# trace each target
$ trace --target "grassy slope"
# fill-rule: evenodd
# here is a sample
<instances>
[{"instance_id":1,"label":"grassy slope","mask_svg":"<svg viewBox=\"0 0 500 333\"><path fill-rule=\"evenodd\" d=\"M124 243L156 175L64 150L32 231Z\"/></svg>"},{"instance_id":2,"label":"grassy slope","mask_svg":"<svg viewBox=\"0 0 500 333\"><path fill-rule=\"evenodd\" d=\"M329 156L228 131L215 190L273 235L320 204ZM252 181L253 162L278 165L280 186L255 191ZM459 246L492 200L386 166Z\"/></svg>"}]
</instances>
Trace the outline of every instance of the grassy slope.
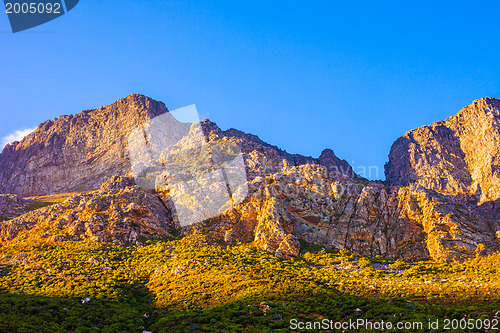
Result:
<instances>
[{"instance_id":1,"label":"grassy slope","mask_svg":"<svg viewBox=\"0 0 500 333\"><path fill-rule=\"evenodd\" d=\"M278 258L247 246L225 247L208 244L200 234L178 240L151 243L143 247L128 247L82 242L14 244L0 248L0 332L140 332L147 330L158 332L278 332L288 332L289 320L293 318L308 321L326 318L337 321L362 318L391 321L454 318L493 318L499 307L500 265L500 254L460 264L440 264L429 262L408 264L380 259L379 262L406 269L396 274L389 274L372 268L368 259L361 259L347 252L317 251L310 249L299 258L287 260ZM338 270L335 265L351 266L352 271ZM81 303L88 296L90 301Z\"/></svg>"}]
</instances>

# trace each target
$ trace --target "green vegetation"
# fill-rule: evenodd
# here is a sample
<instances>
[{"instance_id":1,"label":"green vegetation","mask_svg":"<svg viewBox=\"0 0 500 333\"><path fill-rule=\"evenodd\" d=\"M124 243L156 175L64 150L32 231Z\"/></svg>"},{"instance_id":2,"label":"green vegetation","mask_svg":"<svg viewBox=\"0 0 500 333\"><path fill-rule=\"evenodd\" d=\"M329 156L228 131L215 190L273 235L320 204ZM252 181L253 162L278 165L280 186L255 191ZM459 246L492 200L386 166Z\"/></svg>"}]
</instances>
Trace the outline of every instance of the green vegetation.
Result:
<instances>
[{"instance_id":1,"label":"green vegetation","mask_svg":"<svg viewBox=\"0 0 500 333\"><path fill-rule=\"evenodd\" d=\"M7 332L260 332L289 332L290 319L295 318L301 321L316 321L326 318L336 321L363 318L371 320L410 321L426 321L430 319L493 318L500 305L499 291L500 283L500 254L477 258L468 262L449 264L428 262L410 263L379 258L371 259L361 258L347 251L334 251L311 246L297 259L283 259L247 246L223 247L211 244L201 235L194 235L177 240L150 242L144 247L124 246L86 242L43 243L5 245L0 252L0 332Z\"/></svg>"},{"instance_id":2,"label":"green vegetation","mask_svg":"<svg viewBox=\"0 0 500 333\"><path fill-rule=\"evenodd\" d=\"M36 202L27 206L26 208L26 212L30 212L42 208L54 205L54 204L58 202L54 202L40 201L41 202Z\"/></svg>"},{"instance_id":3,"label":"green vegetation","mask_svg":"<svg viewBox=\"0 0 500 333\"><path fill-rule=\"evenodd\" d=\"M27 207L26 210L27 212L50 206L55 204L64 202L67 199L72 195L78 193L76 192L73 192L69 193L64 193L53 195L42 196L34 197L35 202Z\"/></svg>"}]
</instances>

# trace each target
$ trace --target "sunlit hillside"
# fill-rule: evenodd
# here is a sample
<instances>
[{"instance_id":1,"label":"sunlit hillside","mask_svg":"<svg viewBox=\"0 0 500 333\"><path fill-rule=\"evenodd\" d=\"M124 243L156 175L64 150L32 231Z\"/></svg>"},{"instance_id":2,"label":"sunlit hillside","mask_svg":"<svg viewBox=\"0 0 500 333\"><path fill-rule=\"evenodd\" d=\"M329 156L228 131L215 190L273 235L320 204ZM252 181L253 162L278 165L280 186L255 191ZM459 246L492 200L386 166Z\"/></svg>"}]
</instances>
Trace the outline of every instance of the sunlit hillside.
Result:
<instances>
[{"instance_id":1,"label":"sunlit hillside","mask_svg":"<svg viewBox=\"0 0 500 333\"><path fill-rule=\"evenodd\" d=\"M500 285L500 253L462 263L442 264L431 262L408 263L387 258L368 259L343 251L339 252L303 244L303 251L297 259L282 259L248 246L223 246L211 244L201 235L192 235L179 240L150 242L144 247L110 245L86 242L42 243L19 243L1 248L0 305L0 332L291 332L291 319L308 322L326 319L341 322L363 318L372 321L410 322L451 319L482 319L493 324L497 319Z\"/></svg>"}]
</instances>

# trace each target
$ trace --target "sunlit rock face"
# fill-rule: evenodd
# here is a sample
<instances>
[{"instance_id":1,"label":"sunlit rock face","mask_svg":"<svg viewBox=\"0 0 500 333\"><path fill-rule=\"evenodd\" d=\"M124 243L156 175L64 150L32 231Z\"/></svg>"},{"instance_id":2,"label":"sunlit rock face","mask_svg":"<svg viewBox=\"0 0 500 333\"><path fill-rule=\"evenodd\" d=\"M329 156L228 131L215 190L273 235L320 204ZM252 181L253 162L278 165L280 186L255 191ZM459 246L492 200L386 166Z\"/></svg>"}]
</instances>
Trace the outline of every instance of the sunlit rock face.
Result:
<instances>
[{"instance_id":1,"label":"sunlit rock face","mask_svg":"<svg viewBox=\"0 0 500 333\"><path fill-rule=\"evenodd\" d=\"M441 201L450 203L441 207L441 218L431 225L431 230L438 230L445 235L439 245L447 249L471 249L476 244L483 243L491 250L496 250L498 246L499 225L500 173L500 99L486 97L477 100L450 118L409 131L393 144L385 170L387 180L392 185L414 186L441 196ZM479 237L479 235L489 235L489 237ZM438 248L434 252L443 251Z\"/></svg>"},{"instance_id":2,"label":"sunlit rock face","mask_svg":"<svg viewBox=\"0 0 500 333\"><path fill-rule=\"evenodd\" d=\"M5 221L0 222L0 243L28 240L33 238L57 241L89 239L94 241L141 245L146 239L158 239L194 233L205 233L212 241L227 244L252 243L261 249L283 257L297 257L301 246L299 240L369 256L379 256L412 260L431 258L437 261L461 260L474 257L478 253L487 254L497 250L500 233L498 154L500 116L499 101L491 98L480 99L449 119L408 132L393 144L386 169L389 185L363 180L353 173L351 167L328 149L318 159L290 154L251 135L232 129L224 131L208 120L183 123L171 116L163 104L140 95L132 95L108 106L44 123L34 132L20 142L7 146L0 156L0 191L22 194L0 196L0 213ZM62 203L28 212L37 198L24 200L23 196L48 194L79 191Z\"/></svg>"},{"instance_id":3,"label":"sunlit rock face","mask_svg":"<svg viewBox=\"0 0 500 333\"><path fill-rule=\"evenodd\" d=\"M104 183L100 189L92 192L73 195L63 202L27 213L11 220L5 221L0 225L0 243L11 241L42 239L59 241L88 239L98 242L112 242L120 244L140 244L148 239L161 239L165 237L172 237L171 233L176 227L168 204L161 201L156 195L146 191L135 185L133 179L128 177L112 177L110 181Z\"/></svg>"},{"instance_id":4,"label":"sunlit rock face","mask_svg":"<svg viewBox=\"0 0 500 333\"><path fill-rule=\"evenodd\" d=\"M450 118L409 131L393 144L385 171L387 180L393 185L403 185L416 184L446 194L465 197L469 196L474 197L481 203L500 199L500 100L487 97L475 101Z\"/></svg>"},{"instance_id":5,"label":"sunlit rock face","mask_svg":"<svg viewBox=\"0 0 500 333\"><path fill-rule=\"evenodd\" d=\"M15 142L7 146L0 155L0 193L9 194L20 194L24 196L44 195L67 192L95 190L114 175L124 175L131 171L131 167L128 144L130 135L137 129L151 122L165 120L163 116L169 112L164 104L142 95L133 94L108 105L92 110L86 110L74 115L66 115L40 124L36 130L19 142ZM291 165L298 165L306 163L319 163L318 159L295 154L290 154L264 142L254 135L244 133L233 129L222 131L215 123L205 120L200 123L201 130L206 134L203 140L217 141L225 137L234 142L243 151L249 180L259 174L272 172L281 168L283 158ZM174 119L178 124L167 132L177 142L192 126L182 125ZM347 174L354 174L347 162L338 159L340 169ZM333 160L328 160L330 166ZM163 134L162 139L168 137ZM337 162L334 158L333 165Z\"/></svg>"},{"instance_id":6,"label":"sunlit rock face","mask_svg":"<svg viewBox=\"0 0 500 333\"><path fill-rule=\"evenodd\" d=\"M299 239L337 249L347 249L355 253L367 256L378 256L416 260L431 258L438 261L462 260L474 257L479 244L484 244L487 253L496 250L495 232L489 227L495 222L484 215L473 203L464 203L420 186L392 187L377 183L360 182L318 165L303 165L284 169L280 172L264 177L258 177L249 183L250 195L245 202L214 219L185 230L186 233L197 232L207 233L214 239L219 239L231 244L253 241L261 249L285 256L295 256L300 248Z\"/></svg>"},{"instance_id":7,"label":"sunlit rock face","mask_svg":"<svg viewBox=\"0 0 500 333\"><path fill-rule=\"evenodd\" d=\"M21 194L25 196L40 195L97 189L112 176L126 174L130 169L127 145L127 139L131 131L144 122L167 112L164 104L140 95L131 95L110 105L93 110L87 110L74 115L67 115L40 124L36 130L21 141L7 146L0 155L0 193L10 193Z\"/></svg>"}]
</instances>

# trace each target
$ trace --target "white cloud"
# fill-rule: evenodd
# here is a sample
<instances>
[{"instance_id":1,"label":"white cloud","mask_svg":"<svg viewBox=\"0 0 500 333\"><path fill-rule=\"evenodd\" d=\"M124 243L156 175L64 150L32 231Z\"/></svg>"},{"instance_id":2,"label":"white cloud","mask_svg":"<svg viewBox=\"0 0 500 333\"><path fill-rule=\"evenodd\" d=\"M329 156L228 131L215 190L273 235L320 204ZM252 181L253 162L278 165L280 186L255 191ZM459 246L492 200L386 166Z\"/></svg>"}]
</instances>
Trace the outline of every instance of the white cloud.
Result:
<instances>
[{"instance_id":1,"label":"white cloud","mask_svg":"<svg viewBox=\"0 0 500 333\"><path fill-rule=\"evenodd\" d=\"M26 136L35 130L36 129L24 129L20 130L17 130L8 135L1 138L0 148L0 152L2 150L6 145L15 141L20 141Z\"/></svg>"}]
</instances>

